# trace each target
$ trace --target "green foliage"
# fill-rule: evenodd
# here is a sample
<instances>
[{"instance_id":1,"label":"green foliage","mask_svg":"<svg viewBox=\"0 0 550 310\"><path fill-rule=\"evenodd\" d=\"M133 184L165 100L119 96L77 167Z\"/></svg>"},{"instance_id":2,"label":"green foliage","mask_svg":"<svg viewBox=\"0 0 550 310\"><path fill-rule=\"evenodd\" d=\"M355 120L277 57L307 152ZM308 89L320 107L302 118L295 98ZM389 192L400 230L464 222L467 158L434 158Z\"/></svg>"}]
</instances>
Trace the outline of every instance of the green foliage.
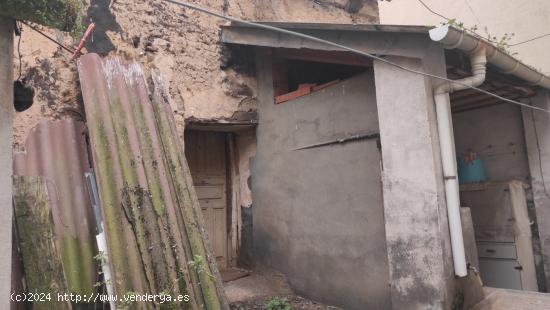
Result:
<instances>
[{"instance_id":1,"label":"green foliage","mask_svg":"<svg viewBox=\"0 0 550 310\"><path fill-rule=\"evenodd\" d=\"M491 36L488 31L486 27L485 30L489 39L498 49L511 55L515 55L518 53L511 53L509 49L510 49L510 42L515 35L515 33L504 33L504 35L500 38L496 36Z\"/></svg>"},{"instance_id":2,"label":"green foliage","mask_svg":"<svg viewBox=\"0 0 550 310\"><path fill-rule=\"evenodd\" d=\"M206 267L206 265L203 257L199 255L194 255L193 260L189 261L188 264L189 268L194 271L198 274L204 273L208 275L209 277L214 278L214 276L210 273Z\"/></svg>"},{"instance_id":3,"label":"green foliage","mask_svg":"<svg viewBox=\"0 0 550 310\"><path fill-rule=\"evenodd\" d=\"M104 265L106 262L107 257L105 253L103 251L99 251L97 255L93 256L93 259L100 263L102 265Z\"/></svg>"},{"instance_id":4,"label":"green foliage","mask_svg":"<svg viewBox=\"0 0 550 310\"><path fill-rule=\"evenodd\" d=\"M0 0L0 15L12 17L16 19L24 20L37 23L49 27L55 28L63 31L70 32L75 35L82 30L82 24L81 20L84 6L82 0Z\"/></svg>"},{"instance_id":5,"label":"green foliage","mask_svg":"<svg viewBox=\"0 0 550 310\"><path fill-rule=\"evenodd\" d=\"M447 24L456 28L469 32L478 37L483 38L495 45L496 48L504 52L513 56L517 54L510 51L510 46L511 48L510 42L516 34L514 33L504 33L502 37L492 36L486 26L484 29L486 36L481 35L477 33L478 29L478 25L474 25L470 27L464 26L466 25L462 22L454 18L449 20L446 22L442 22L443 25Z\"/></svg>"},{"instance_id":6,"label":"green foliage","mask_svg":"<svg viewBox=\"0 0 550 310\"><path fill-rule=\"evenodd\" d=\"M449 20L443 24L447 24L456 28L468 31L473 32L475 33L478 29L477 25L475 25L471 27L466 27L464 23L454 18Z\"/></svg>"},{"instance_id":7,"label":"green foliage","mask_svg":"<svg viewBox=\"0 0 550 310\"><path fill-rule=\"evenodd\" d=\"M265 304L265 309L268 310L293 310L293 307L291 306L286 298L275 297L271 299Z\"/></svg>"}]
</instances>

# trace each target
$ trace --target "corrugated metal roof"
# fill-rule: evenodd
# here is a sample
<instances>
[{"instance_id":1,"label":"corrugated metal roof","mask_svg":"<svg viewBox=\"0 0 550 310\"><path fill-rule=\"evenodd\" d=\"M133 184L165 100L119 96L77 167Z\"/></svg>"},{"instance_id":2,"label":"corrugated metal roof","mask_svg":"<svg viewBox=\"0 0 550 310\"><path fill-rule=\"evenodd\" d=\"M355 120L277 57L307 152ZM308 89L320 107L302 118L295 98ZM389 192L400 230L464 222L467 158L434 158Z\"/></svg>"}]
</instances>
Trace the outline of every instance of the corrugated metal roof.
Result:
<instances>
[{"instance_id":1,"label":"corrugated metal roof","mask_svg":"<svg viewBox=\"0 0 550 310\"><path fill-rule=\"evenodd\" d=\"M180 142L177 137L172 114L163 94L155 91L151 102L143 70L135 61L126 62L118 58L108 58L103 61L95 54L88 54L80 58L78 66L89 131L92 155L99 191L115 291L119 295L128 292L149 293L190 294L192 302L178 305L182 307L208 309L227 308L218 271L204 231L203 219ZM146 308L151 306L144 303L139 307ZM161 82L157 77L154 82Z\"/></svg>"},{"instance_id":2,"label":"corrugated metal roof","mask_svg":"<svg viewBox=\"0 0 550 310\"><path fill-rule=\"evenodd\" d=\"M89 170L89 165L85 140L85 126L82 122L67 119L56 121L42 121L30 132L25 145L25 153L14 153L14 176L42 176L47 182L55 230L56 243L62 256L64 272L71 292L81 294L89 294L95 291L94 285L97 281L98 275L96 262L93 257L95 253L95 224L85 181L84 173Z\"/></svg>"}]
</instances>

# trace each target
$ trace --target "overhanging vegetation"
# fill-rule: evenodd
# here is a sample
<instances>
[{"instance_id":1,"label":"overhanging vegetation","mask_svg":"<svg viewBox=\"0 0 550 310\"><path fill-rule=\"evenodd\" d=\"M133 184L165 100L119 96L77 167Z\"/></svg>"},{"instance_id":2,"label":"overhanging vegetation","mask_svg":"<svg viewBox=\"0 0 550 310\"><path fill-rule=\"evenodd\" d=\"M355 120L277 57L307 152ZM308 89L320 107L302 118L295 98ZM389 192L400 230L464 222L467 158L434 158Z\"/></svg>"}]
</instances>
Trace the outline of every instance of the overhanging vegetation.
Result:
<instances>
[{"instance_id":1,"label":"overhanging vegetation","mask_svg":"<svg viewBox=\"0 0 550 310\"><path fill-rule=\"evenodd\" d=\"M46 26L69 32L76 32L81 26L81 13L83 9L83 4L81 0L0 0L0 15L33 22Z\"/></svg>"}]
</instances>

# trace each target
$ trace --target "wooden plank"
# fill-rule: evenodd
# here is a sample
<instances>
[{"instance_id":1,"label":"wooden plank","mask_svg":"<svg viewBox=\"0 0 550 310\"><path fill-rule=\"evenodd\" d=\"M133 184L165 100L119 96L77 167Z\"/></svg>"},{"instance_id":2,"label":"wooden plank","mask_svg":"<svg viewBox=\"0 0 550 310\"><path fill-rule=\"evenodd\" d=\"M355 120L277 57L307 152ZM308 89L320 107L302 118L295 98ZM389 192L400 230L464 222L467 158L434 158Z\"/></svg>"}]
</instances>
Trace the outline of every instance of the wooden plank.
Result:
<instances>
[{"instance_id":1,"label":"wooden plank","mask_svg":"<svg viewBox=\"0 0 550 310\"><path fill-rule=\"evenodd\" d=\"M300 84L297 90L275 97L275 103L278 104L291 100L310 94L312 87L316 85L307 83L305 84Z\"/></svg>"},{"instance_id":2,"label":"wooden plank","mask_svg":"<svg viewBox=\"0 0 550 310\"><path fill-rule=\"evenodd\" d=\"M46 181L40 177L14 177L14 194L13 198L16 224L23 263L28 292L50 294L51 300L33 303L33 309L71 309L69 302L58 302L57 293L64 294L68 292L66 280L63 270L61 256L55 243L54 228L51 206L48 194ZM41 297L47 298L47 294Z\"/></svg>"}]
</instances>

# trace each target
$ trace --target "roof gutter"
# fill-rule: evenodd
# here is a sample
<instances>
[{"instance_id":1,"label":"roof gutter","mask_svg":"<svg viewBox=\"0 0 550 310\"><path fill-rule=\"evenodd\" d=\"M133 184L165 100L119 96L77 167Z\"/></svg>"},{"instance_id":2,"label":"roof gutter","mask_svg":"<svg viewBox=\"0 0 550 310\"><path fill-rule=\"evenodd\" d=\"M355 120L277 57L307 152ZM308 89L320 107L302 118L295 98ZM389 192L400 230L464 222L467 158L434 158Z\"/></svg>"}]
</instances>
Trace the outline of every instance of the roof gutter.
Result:
<instances>
[{"instance_id":1,"label":"roof gutter","mask_svg":"<svg viewBox=\"0 0 550 310\"><path fill-rule=\"evenodd\" d=\"M429 35L432 40L442 44L447 49L458 49L468 54L472 54L483 47L486 52L487 61L503 73L512 75L533 85L540 86L550 90L550 78L523 63L481 38L469 34L464 31L445 25L430 30Z\"/></svg>"}]
</instances>

